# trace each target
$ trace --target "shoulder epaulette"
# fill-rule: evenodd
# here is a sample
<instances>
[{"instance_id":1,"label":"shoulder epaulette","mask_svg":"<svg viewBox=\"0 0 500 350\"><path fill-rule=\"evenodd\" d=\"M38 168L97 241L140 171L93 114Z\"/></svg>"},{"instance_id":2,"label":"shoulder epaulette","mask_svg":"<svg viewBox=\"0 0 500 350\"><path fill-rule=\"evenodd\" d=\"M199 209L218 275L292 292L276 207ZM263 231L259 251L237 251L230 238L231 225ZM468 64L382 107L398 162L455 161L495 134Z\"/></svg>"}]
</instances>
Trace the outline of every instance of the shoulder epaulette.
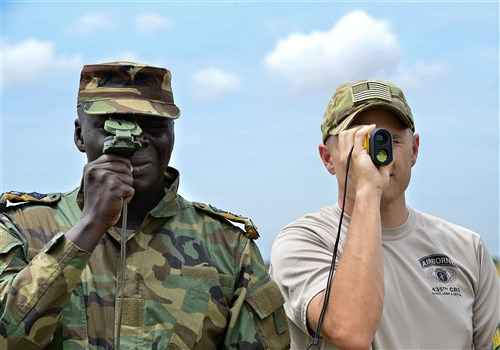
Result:
<instances>
[{"instance_id":1,"label":"shoulder epaulette","mask_svg":"<svg viewBox=\"0 0 500 350\"><path fill-rule=\"evenodd\" d=\"M217 217L226 219L230 221L236 222L244 225L245 231L245 237L249 238L254 240L259 238L259 234L256 227L251 220L251 219L238 215L225 211L219 209L211 205L197 202L192 202L194 207L199 209L203 211L209 215Z\"/></svg>"},{"instance_id":2,"label":"shoulder epaulette","mask_svg":"<svg viewBox=\"0 0 500 350\"><path fill-rule=\"evenodd\" d=\"M9 203L18 204L31 204L29 203L38 204L51 204L59 201L61 197L61 193L55 193L43 194L36 192L29 192L9 191L1 194L0 201L0 211L2 212L6 211Z\"/></svg>"}]
</instances>

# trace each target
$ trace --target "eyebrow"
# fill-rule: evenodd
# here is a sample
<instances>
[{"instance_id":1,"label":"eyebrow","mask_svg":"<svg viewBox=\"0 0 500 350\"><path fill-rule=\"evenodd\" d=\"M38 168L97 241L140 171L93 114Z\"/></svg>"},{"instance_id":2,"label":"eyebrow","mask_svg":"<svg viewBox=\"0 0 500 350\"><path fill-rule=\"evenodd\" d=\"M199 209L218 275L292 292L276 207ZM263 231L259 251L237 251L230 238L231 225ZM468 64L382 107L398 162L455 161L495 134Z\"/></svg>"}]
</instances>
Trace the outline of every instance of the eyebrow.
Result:
<instances>
[{"instance_id":1,"label":"eyebrow","mask_svg":"<svg viewBox=\"0 0 500 350\"><path fill-rule=\"evenodd\" d=\"M405 137L404 133L397 133L399 134L392 133L393 137L393 140L400 141L400 140L404 140L405 138Z\"/></svg>"}]
</instances>

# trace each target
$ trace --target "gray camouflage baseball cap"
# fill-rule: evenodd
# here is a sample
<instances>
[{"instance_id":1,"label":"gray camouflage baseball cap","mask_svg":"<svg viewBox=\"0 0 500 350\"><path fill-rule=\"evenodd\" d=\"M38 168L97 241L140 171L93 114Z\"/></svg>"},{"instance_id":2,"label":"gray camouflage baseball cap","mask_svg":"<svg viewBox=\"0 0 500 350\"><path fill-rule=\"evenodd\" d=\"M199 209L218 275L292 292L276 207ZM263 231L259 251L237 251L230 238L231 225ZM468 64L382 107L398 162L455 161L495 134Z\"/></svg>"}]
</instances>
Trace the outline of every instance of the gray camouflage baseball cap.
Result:
<instances>
[{"instance_id":1,"label":"gray camouflage baseball cap","mask_svg":"<svg viewBox=\"0 0 500 350\"><path fill-rule=\"evenodd\" d=\"M111 62L99 64L84 65L82 69L77 101L77 107L81 106L87 114L138 114L175 119L180 116L180 111L174 102L171 84L171 73L168 69L132 62Z\"/></svg>"},{"instance_id":2,"label":"gray camouflage baseball cap","mask_svg":"<svg viewBox=\"0 0 500 350\"><path fill-rule=\"evenodd\" d=\"M351 125L356 116L364 110L377 108L389 110L397 116L410 128L415 131L414 121L411 110L401 89L392 82L368 79L352 83L345 83L338 87L328 104L322 120L321 127L323 143L325 143L330 135L337 135Z\"/></svg>"}]
</instances>

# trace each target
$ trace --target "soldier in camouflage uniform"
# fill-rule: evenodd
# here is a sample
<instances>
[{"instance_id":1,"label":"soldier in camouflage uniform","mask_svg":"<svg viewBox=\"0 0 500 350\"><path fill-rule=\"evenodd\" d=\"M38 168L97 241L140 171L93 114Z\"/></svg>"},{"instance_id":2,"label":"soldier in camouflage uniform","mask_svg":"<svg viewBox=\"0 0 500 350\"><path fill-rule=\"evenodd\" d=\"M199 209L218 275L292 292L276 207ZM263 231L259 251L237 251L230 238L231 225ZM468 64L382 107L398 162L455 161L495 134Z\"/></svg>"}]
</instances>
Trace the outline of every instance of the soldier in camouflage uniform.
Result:
<instances>
[{"instance_id":1,"label":"soldier in camouflage uniform","mask_svg":"<svg viewBox=\"0 0 500 350\"><path fill-rule=\"evenodd\" d=\"M289 334L281 292L270 278L254 240L258 235L250 220L199 203L187 201L178 194L179 172L168 166L174 142L174 121L180 113L173 100L170 71L127 61L83 66L78 97L78 117L75 122L75 144L88 158L80 187L68 193L47 195L13 192L3 194L2 203L21 201L21 205L4 207L0 216L0 349L289 349ZM136 123L143 130L133 139L142 145L131 156L102 152L106 135L105 122L109 116ZM245 231L229 221L239 221L245 225Z\"/></svg>"}]
</instances>

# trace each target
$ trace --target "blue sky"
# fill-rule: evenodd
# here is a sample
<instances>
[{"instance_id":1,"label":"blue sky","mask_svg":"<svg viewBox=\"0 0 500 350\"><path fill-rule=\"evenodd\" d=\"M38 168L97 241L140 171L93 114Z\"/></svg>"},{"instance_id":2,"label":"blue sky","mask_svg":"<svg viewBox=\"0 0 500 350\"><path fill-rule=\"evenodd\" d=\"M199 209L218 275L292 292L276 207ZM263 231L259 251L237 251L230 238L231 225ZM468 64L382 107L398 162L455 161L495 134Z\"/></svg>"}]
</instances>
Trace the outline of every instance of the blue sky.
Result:
<instances>
[{"instance_id":1,"label":"blue sky","mask_svg":"<svg viewBox=\"0 0 500 350\"><path fill-rule=\"evenodd\" d=\"M208 203L232 212L251 217L259 229L261 236L257 243L267 261L275 235L288 222L336 201L336 181L323 167L316 148L321 141L320 122L329 98L340 83L369 77L392 80L403 88L416 120L416 128L421 137L420 153L407 194L408 205L479 232L493 257L500 257L499 225L499 1L481 2L167 2L25 2L4 0L1 4L1 58L0 191L12 190L46 192L69 191L78 185L85 159L73 144L73 124L76 114L76 96L82 64L121 60L132 60L167 67L172 71L174 97L182 115L176 122L176 142L171 165L181 171L181 194L189 199Z\"/></svg>"}]
</instances>

